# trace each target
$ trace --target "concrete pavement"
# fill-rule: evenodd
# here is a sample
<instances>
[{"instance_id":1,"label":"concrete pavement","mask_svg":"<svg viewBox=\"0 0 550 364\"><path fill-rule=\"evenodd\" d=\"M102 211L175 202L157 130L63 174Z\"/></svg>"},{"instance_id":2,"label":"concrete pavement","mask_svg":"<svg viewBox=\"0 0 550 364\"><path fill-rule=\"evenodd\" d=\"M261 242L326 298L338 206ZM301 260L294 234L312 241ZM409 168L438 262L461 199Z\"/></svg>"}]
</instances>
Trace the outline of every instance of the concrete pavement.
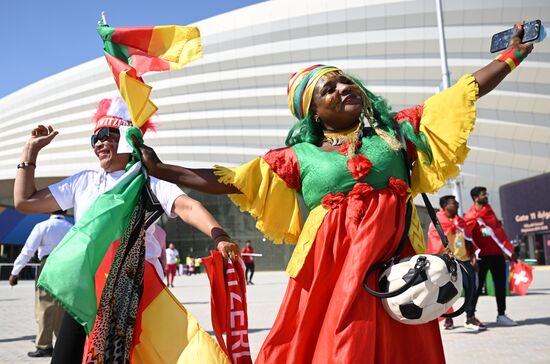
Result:
<instances>
[{"instance_id":1,"label":"concrete pavement","mask_svg":"<svg viewBox=\"0 0 550 364\"><path fill-rule=\"evenodd\" d=\"M550 270L536 270L534 282L527 296L512 296L507 299L507 314L521 325L514 327L499 327L495 326L496 304L494 297L481 296L478 305L478 318L488 324L489 328L486 332L471 332L461 327L442 333L446 356L448 363L548 363L550 356ZM0 284L0 364L19 363L49 363L49 359L32 359L27 357L26 352L35 350L33 342L36 328L33 311L34 303L34 282L24 282L12 288L3 280ZM287 278L285 272L256 272L254 279L255 285L249 286L248 295L249 319L249 338L254 358L271 327L286 287ZM205 274L188 277L176 277L173 292L206 330L211 331L208 281ZM463 316L455 320L455 325L463 324Z\"/></svg>"}]
</instances>

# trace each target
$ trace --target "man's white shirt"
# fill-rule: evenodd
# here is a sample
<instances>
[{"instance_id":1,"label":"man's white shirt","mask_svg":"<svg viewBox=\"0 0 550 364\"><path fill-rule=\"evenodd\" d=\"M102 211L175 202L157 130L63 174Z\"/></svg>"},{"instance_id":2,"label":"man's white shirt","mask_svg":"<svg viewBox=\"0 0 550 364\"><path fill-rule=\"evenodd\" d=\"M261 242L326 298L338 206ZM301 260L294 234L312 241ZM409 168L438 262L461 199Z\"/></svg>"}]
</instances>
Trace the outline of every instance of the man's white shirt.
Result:
<instances>
[{"instance_id":1,"label":"man's white shirt","mask_svg":"<svg viewBox=\"0 0 550 364\"><path fill-rule=\"evenodd\" d=\"M74 208L75 223L77 223L84 213L92 204L100 194L111 188L116 182L124 174L123 170L110 173L91 170L84 170L59 182L48 187L61 209L65 209ZM179 187L174 184L151 177L150 182L151 190L159 201L164 211L169 217L173 218L178 216L172 213L172 208L175 200L180 196L185 194ZM162 268L158 260L161 254L162 250L159 244L153 236L154 229L152 226L147 229L145 238L146 248L146 259L155 265L160 276L163 276Z\"/></svg>"},{"instance_id":2,"label":"man's white shirt","mask_svg":"<svg viewBox=\"0 0 550 364\"><path fill-rule=\"evenodd\" d=\"M16 258L11 275L18 275L38 249L38 257L40 260L51 253L71 228L72 224L61 215L51 215L48 220L46 220L35 225L24 245L19 256Z\"/></svg>"}]
</instances>

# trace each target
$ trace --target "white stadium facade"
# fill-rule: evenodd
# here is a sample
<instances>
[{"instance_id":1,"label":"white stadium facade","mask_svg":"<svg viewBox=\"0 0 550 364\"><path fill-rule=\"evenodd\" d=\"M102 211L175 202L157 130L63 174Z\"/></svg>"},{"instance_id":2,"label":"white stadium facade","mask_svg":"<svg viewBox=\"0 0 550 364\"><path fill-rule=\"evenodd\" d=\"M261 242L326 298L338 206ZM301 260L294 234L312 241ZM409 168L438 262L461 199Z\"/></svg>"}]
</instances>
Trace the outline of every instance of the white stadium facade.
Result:
<instances>
[{"instance_id":1,"label":"white stadium facade","mask_svg":"<svg viewBox=\"0 0 550 364\"><path fill-rule=\"evenodd\" d=\"M146 135L146 140L166 162L191 167L210 167L214 164L234 166L283 145L287 132L294 121L287 107L286 87L289 76L298 68L318 63L335 65L365 80L370 89L388 99L396 111L422 102L436 92L441 79L440 59L435 0L402 1L398 0L287 1L279 0L260 3L194 23L201 30L204 57L181 70L148 75L144 78L153 88L152 98L159 108L159 131ZM39 154L36 173L40 185L44 186L83 169L99 167L90 147L91 116L99 100L117 94L113 78L104 59L98 58L51 76L0 99L0 170L1 204L10 206L15 167L30 130L39 123L52 124L61 134ZM469 190L476 185L486 186L491 194L491 202L499 214L498 188L503 184L550 171L550 40L536 45L534 53L494 91L479 101L477 124L469 143L471 151L461 174L464 207L470 206ZM550 21L550 3L546 0L455 0L443 2L448 59L452 80L482 67L495 57L488 52L491 35L508 28L519 19ZM253 229L253 222L231 207L225 197L209 197L192 194L202 200L238 240L261 239L261 235ZM167 225L169 239L178 243L185 252L194 246L195 252L206 250L204 240L180 223ZM278 258L266 258L264 268L280 268L290 253L290 248L276 249ZM257 244L259 249L271 255L269 244ZM439 194L451 193L450 188L444 188Z\"/></svg>"}]
</instances>

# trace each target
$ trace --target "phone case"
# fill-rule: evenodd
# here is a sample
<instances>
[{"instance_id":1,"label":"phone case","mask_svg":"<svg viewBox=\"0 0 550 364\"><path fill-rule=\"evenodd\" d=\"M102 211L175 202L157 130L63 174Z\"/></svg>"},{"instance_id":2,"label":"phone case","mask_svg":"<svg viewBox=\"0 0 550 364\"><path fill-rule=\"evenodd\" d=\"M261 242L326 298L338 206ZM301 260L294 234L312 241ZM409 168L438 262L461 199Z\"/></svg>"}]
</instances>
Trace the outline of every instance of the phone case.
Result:
<instances>
[{"instance_id":1,"label":"phone case","mask_svg":"<svg viewBox=\"0 0 550 364\"><path fill-rule=\"evenodd\" d=\"M497 33L492 36L490 52L493 53L506 49L512 37L516 32L516 28L511 28L504 31ZM523 35L522 43L532 42L537 40L539 38L541 29L541 20L535 20L524 24L524 37Z\"/></svg>"}]
</instances>

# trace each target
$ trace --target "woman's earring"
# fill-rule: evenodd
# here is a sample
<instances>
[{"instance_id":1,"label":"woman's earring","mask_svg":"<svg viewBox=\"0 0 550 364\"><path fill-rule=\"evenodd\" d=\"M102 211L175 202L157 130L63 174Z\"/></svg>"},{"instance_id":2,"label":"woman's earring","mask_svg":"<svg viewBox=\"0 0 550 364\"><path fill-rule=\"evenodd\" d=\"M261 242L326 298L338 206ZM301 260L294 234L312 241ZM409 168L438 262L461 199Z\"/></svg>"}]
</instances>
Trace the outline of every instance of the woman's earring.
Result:
<instances>
[{"instance_id":1,"label":"woman's earring","mask_svg":"<svg viewBox=\"0 0 550 364\"><path fill-rule=\"evenodd\" d=\"M314 118L314 122L319 123L320 123L321 120L320 119L319 115L315 114L314 113L313 120Z\"/></svg>"}]
</instances>

